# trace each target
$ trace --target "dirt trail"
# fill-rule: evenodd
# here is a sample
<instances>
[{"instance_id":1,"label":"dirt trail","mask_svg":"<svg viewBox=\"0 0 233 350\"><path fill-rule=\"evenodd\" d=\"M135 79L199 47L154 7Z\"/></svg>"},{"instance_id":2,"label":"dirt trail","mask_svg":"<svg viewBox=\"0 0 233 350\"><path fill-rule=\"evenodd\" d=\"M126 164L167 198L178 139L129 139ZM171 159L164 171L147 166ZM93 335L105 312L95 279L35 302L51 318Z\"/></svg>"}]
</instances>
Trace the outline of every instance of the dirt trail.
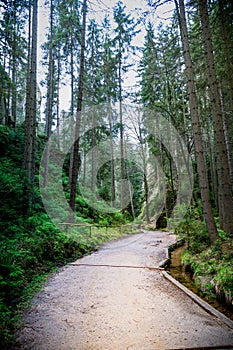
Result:
<instances>
[{"instance_id":1,"label":"dirt trail","mask_svg":"<svg viewBox=\"0 0 233 350\"><path fill-rule=\"evenodd\" d=\"M49 350L124 350L128 349L139 350L156 350L212 347L232 345L233 350L233 330L221 321L207 313L184 293L162 276L161 271L149 267L156 267L165 257L167 246L175 242L175 236L171 234L162 232L147 232L128 237L105 245L97 252L78 260L50 278L43 290L34 298L32 306L23 319L24 325L19 334L20 349Z\"/></svg>"}]
</instances>

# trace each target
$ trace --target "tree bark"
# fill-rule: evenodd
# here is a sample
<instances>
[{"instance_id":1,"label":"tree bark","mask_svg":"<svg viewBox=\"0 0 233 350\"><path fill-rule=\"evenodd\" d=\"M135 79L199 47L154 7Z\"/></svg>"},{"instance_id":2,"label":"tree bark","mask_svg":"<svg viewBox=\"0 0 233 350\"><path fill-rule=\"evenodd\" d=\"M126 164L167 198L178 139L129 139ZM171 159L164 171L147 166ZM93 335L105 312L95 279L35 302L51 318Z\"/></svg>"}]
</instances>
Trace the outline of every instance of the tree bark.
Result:
<instances>
[{"instance_id":1,"label":"tree bark","mask_svg":"<svg viewBox=\"0 0 233 350\"><path fill-rule=\"evenodd\" d=\"M176 0L175 0L179 21L182 42L185 62L187 79L187 84L188 90L190 111L193 131L195 151L197 166L198 177L200 186L201 197L203 208L203 213L209 234L210 239L212 244L217 239L218 235L216 225L214 220L212 208L210 200L209 191L208 180L205 159L203 145L200 122L199 118L197 102L197 97L195 89L194 74L191 58L187 27L185 15L184 0L179 0L179 7Z\"/></svg>"},{"instance_id":2,"label":"tree bark","mask_svg":"<svg viewBox=\"0 0 233 350\"><path fill-rule=\"evenodd\" d=\"M77 181L79 162L79 139L80 135L81 117L82 104L83 88L84 67L85 59L85 44L86 26L87 4L87 0L84 0L83 5L83 19L81 35L81 42L80 65L79 77L78 88L78 98L76 114L75 137L74 147L73 152L73 156L72 169L71 178L70 201L70 206L74 213L75 211L76 192L77 186ZM73 221L74 221L74 216L72 217Z\"/></svg>"},{"instance_id":3,"label":"tree bark","mask_svg":"<svg viewBox=\"0 0 233 350\"><path fill-rule=\"evenodd\" d=\"M33 185L34 181L35 175L35 165L36 143L36 102L37 82L36 78L37 66L37 30L38 4L38 0L34 0L33 3L32 29L32 36L29 63L28 67L29 71L27 83L26 110L25 123L25 129L24 152L24 158L23 167L26 171L28 177Z\"/></svg>"},{"instance_id":4,"label":"tree bark","mask_svg":"<svg viewBox=\"0 0 233 350\"><path fill-rule=\"evenodd\" d=\"M121 52L122 48L120 42L119 45L119 51L118 72L118 78L119 98L119 107L120 127L120 154L121 160L120 158L121 170L121 209L123 214L125 210L124 193L125 192L124 185L124 181L126 177L125 175L125 171L124 150L124 131L123 120L122 99L122 75L121 77L122 71L122 64L121 60L122 60Z\"/></svg>"},{"instance_id":5,"label":"tree bark","mask_svg":"<svg viewBox=\"0 0 233 350\"><path fill-rule=\"evenodd\" d=\"M112 114L112 110L111 105L110 98L108 95L108 116L110 135L110 146L111 164L111 206L113 207L115 203L116 196L115 191L115 165L114 156L113 137L113 127Z\"/></svg>"},{"instance_id":6,"label":"tree bark","mask_svg":"<svg viewBox=\"0 0 233 350\"><path fill-rule=\"evenodd\" d=\"M45 161L44 178L44 186L47 186L48 180L48 167L50 152L50 137L52 132L53 112L54 89L54 71L53 38L53 0L50 0L50 29L49 50L49 62L48 73L47 92L47 96L46 117L46 130L45 130L47 138L46 149Z\"/></svg>"},{"instance_id":7,"label":"tree bark","mask_svg":"<svg viewBox=\"0 0 233 350\"><path fill-rule=\"evenodd\" d=\"M229 46L229 38L227 33L227 29L225 23L225 13L224 15L225 10L224 8L223 1L222 0L218 0L219 4L219 9L220 19L221 23L223 40L225 57L226 57L227 76L227 80L229 85L230 91L230 106L232 113L233 111L233 67L230 53Z\"/></svg>"},{"instance_id":8,"label":"tree bark","mask_svg":"<svg viewBox=\"0 0 233 350\"><path fill-rule=\"evenodd\" d=\"M207 77L209 88L209 95L211 103L213 123L214 128L215 144L217 163L217 167L219 190L219 198L220 220L220 228L229 233L233 233L233 206L232 191L230 179L230 174L223 126L223 119L221 107L221 103L218 88L218 84L216 76L212 43L207 4L206 0L198 0L199 10L201 20L203 40L207 72Z\"/></svg>"},{"instance_id":9,"label":"tree bark","mask_svg":"<svg viewBox=\"0 0 233 350\"><path fill-rule=\"evenodd\" d=\"M59 151L61 148L60 131L60 87L61 69L61 60L60 56L61 56L60 52L60 48L58 48L57 66L57 71L58 69L57 76L57 99L56 116L56 121L57 139L57 144Z\"/></svg>"},{"instance_id":10,"label":"tree bark","mask_svg":"<svg viewBox=\"0 0 233 350\"><path fill-rule=\"evenodd\" d=\"M71 95L70 118L70 126L71 134L70 136L73 140L73 130L74 112L74 58L73 47L74 45L73 40L73 36L71 32L70 52L70 59L71 77ZM69 188L71 188L72 176L73 157L74 151L74 146L72 146L70 152L70 158L69 177Z\"/></svg>"},{"instance_id":11,"label":"tree bark","mask_svg":"<svg viewBox=\"0 0 233 350\"><path fill-rule=\"evenodd\" d=\"M14 23L13 36L12 55L12 83L13 81L12 88L12 95L11 112L14 129L16 128L16 116L17 96L17 92L16 88L17 84L16 61L16 54L17 56L16 49L17 45L16 41L17 27L17 21L15 17L16 15L16 8L14 8ZM15 3L14 1L14 5L15 7Z\"/></svg>"}]
</instances>

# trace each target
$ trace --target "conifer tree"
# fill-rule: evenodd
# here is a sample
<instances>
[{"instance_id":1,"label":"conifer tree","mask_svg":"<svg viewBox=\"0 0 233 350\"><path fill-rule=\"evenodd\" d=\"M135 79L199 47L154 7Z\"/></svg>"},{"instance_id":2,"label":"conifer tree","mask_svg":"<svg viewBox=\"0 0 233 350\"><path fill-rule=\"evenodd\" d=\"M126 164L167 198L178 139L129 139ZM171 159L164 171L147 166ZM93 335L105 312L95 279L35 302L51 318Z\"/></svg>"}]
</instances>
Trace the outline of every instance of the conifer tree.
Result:
<instances>
[{"instance_id":1,"label":"conifer tree","mask_svg":"<svg viewBox=\"0 0 233 350\"><path fill-rule=\"evenodd\" d=\"M75 211L76 192L77 186L77 181L79 162L79 140L80 134L81 116L83 97L83 81L85 66L85 55L86 33L86 27L87 5L87 0L83 0L83 16L81 36L81 41L80 64L79 76L78 87L77 104L76 115L75 136L75 140L74 144L72 164L71 175L70 201L71 210L72 209L74 213ZM72 216L72 221L75 218Z\"/></svg>"},{"instance_id":2,"label":"conifer tree","mask_svg":"<svg viewBox=\"0 0 233 350\"><path fill-rule=\"evenodd\" d=\"M28 67L29 68L27 84L26 109L25 124L24 147L24 156L23 167L25 170L32 187L31 189L33 189L35 177L36 146L36 121L37 103L36 99L37 87L37 46L38 14L38 0L33 0L32 26L31 39L30 54L28 58L29 62ZM27 187L27 193L29 201L29 206L32 200L32 191L30 191L30 186Z\"/></svg>"},{"instance_id":3,"label":"conifer tree","mask_svg":"<svg viewBox=\"0 0 233 350\"><path fill-rule=\"evenodd\" d=\"M102 81L102 97L103 101L107 106L108 112L107 110L109 128L110 134L110 143L111 165L111 205L114 205L116 195L115 190L115 169L114 156L113 141L114 123L116 122L114 119L114 115L111 107L112 103L116 102L117 98L117 86L118 88L117 79L117 58L114 52L114 45L113 41L110 36L110 32L111 28L109 18L106 16L103 21L103 41L102 58L102 62L103 62L101 71Z\"/></svg>"},{"instance_id":4,"label":"conifer tree","mask_svg":"<svg viewBox=\"0 0 233 350\"><path fill-rule=\"evenodd\" d=\"M122 107L123 97L122 85L123 79L123 73L126 72L129 67L126 62L127 55L130 50L130 45L133 38L138 32L136 29L136 25L130 15L126 14L125 10L126 6L123 5L122 1L118 1L117 5L114 8L114 20L116 24L114 42L116 47L118 80L118 91L119 111L120 133L120 142L121 164L121 203L122 211L124 211L125 204L124 201L124 179L126 179L126 172L124 160L124 136L123 113Z\"/></svg>"},{"instance_id":5,"label":"conifer tree","mask_svg":"<svg viewBox=\"0 0 233 350\"><path fill-rule=\"evenodd\" d=\"M211 105L213 122L215 141L215 146L217 161L217 166L219 190L219 207L220 227L228 233L233 233L233 222L232 218L233 214L233 205L232 190L230 178L229 164L227 154L223 125L223 118L220 98L219 93L214 60L212 41L207 4L207 0L198 0L199 10L202 27L203 41L207 72L207 79L209 87L209 93Z\"/></svg>"},{"instance_id":6,"label":"conifer tree","mask_svg":"<svg viewBox=\"0 0 233 350\"><path fill-rule=\"evenodd\" d=\"M95 189L96 175L96 159L98 155L96 153L97 138L96 131L96 127L99 121L96 120L97 114L93 107L98 105L101 101L101 45L101 31L96 21L91 19L87 31L86 54L86 67L84 81L84 85L85 97L84 95L85 104L91 107L90 111L91 117L91 121L86 120L86 124L91 126L92 133L91 140L91 151L92 155L91 168L92 166L91 175L91 190L94 191ZM84 158L85 156L85 149L84 151ZM85 165L85 159L84 162Z\"/></svg>"},{"instance_id":7,"label":"conifer tree","mask_svg":"<svg viewBox=\"0 0 233 350\"><path fill-rule=\"evenodd\" d=\"M53 116L54 94L54 65L55 61L54 56L54 7L53 0L50 0L50 17L49 15L50 21L49 41L48 58L48 63L47 86L47 90L46 113L46 118L45 133L47 137L46 152L45 162L44 167L45 167L44 172L44 186L47 186L48 178L48 167L50 148L50 137L52 132Z\"/></svg>"},{"instance_id":8,"label":"conifer tree","mask_svg":"<svg viewBox=\"0 0 233 350\"><path fill-rule=\"evenodd\" d=\"M180 29L184 56L186 69L187 79L187 83L189 98L190 111L192 122L193 133L195 148L195 153L197 164L197 169L200 187L202 203L203 207L203 212L206 223L210 237L211 242L214 243L214 242L218 236L216 225L214 221L213 213L209 194L209 190L207 172L204 154L202 137L199 117L198 110L197 97L195 89L194 73L193 68L190 52L189 40L188 35L184 4L183 0L179 0L179 6L176 0L175 0L177 12L179 17L180 25Z\"/></svg>"},{"instance_id":9,"label":"conifer tree","mask_svg":"<svg viewBox=\"0 0 233 350\"><path fill-rule=\"evenodd\" d=\"M23 1L7 1L0 4L0 11L1 15L0 24L0 102L0 123L4 123L6 125L16 127L16 124L23 121L25 115L23 109L23 102L25 98L25 94L26 86L25 82L26 78L26 53L27 43L25 37L24 30L27 20L28 10L30 14L30 7L28 3Z\"/></svg>"}]
</instances>

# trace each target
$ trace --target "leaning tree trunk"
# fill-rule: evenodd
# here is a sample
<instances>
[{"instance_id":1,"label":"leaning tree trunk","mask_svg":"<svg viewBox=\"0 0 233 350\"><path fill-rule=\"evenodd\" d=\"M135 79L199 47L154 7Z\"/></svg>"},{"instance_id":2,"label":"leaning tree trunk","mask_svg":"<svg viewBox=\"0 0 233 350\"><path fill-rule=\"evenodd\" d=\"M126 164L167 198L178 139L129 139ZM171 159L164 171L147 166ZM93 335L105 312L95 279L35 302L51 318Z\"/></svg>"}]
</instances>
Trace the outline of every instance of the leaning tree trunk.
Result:
<instances>
[{"instance_id":1,"label":"leaning tree trunk","mask_svg":"<svg viewBox=\"0 0 233 350\"><path fill-rule=\"evenodd\" d=\"M203 208L203 213L209 234L211 242L214 243L218 236L217 230L213 215L212 208L210 200L208 180L205 159L203 145L200 122L198 112L197 98L195 89L194 74L191 58L187 27L185 15L184 0L179 0L179 7L176 0L175 1L179 18L179 22L182 42L185 62L186 70L189 101L194 141L196 161L197 163L197 169L200 187L201 197Z\"/></svg>"},{"instance_id":2,"label":"leaning tree trunk","mask_svg":"<svg viewBox=\"0 0 233 350\"><path fill-rule=\"evenodd\" d=\"M200 17L201 19L203 40L207 72L207 76L209 88L209 95L211 103L215 140L215 144L217 163L217 167L219 190L220 228L229 233L233 233L233 205L232 192L228 159L223 126L223 120L220 97L218 87L215 68L211 35L208 12L206 0L198 0Z\"/></svg>"}]
</instances>

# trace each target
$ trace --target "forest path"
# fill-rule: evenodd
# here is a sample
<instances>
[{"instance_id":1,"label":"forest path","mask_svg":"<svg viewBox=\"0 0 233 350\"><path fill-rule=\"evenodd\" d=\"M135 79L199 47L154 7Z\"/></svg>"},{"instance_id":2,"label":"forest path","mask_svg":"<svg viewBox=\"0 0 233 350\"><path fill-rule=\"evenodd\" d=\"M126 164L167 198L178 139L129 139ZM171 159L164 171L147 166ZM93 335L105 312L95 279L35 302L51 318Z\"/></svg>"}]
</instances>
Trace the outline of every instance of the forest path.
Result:
<instances>
[{"instance_id":1,"label":"forest path","mask_svg":"<svg viewBox=\"0 0 233 350\"><path fill-rule=\"evenodd\" d=\"M51 277L43 290L36 295L30 308L23 318L24 325L20 331L18 337L21 349L46 350L85 350L89 349L124 350L128 349L137 350L154 350L194 348L198 349L206 347L223 348L232 344L233 350L233 331L219 319L207 313L181 290L164 278L160 270L147 267L158 267L159 263L166 258L166 247L175 242L176 237L171 233L150 231L126 237L120 240L105 244L100 250L65 267Z\"/></svg>"}]
</instances>

